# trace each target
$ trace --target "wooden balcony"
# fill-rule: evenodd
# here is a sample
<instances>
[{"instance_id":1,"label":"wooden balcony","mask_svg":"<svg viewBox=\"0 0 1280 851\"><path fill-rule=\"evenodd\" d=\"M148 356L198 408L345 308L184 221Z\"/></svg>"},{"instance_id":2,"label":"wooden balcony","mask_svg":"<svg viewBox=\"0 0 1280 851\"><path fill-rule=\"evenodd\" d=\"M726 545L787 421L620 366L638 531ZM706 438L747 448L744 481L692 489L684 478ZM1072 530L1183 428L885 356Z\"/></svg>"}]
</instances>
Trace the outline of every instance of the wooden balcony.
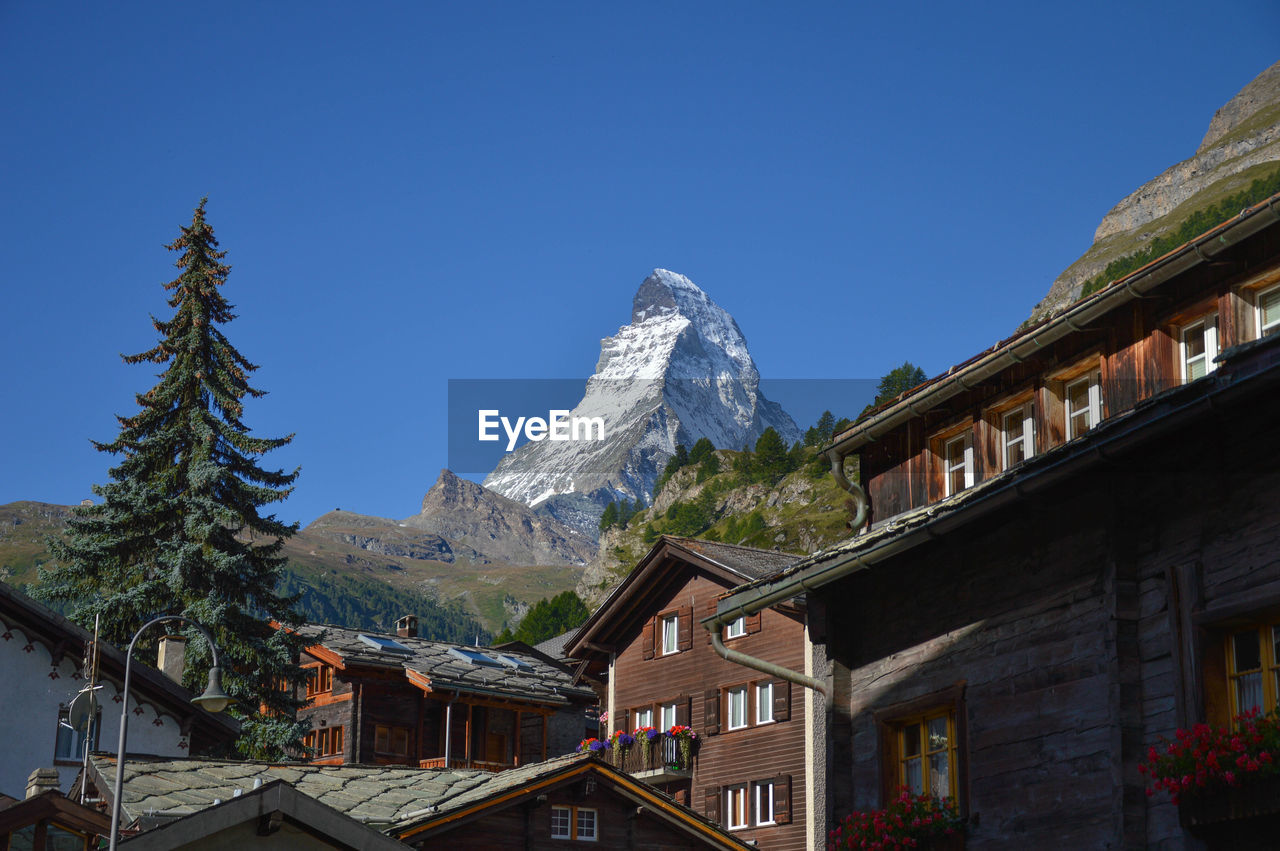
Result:
<instances>
[{"instance_id":1,"label":"wooden balcony","mask_svg":"<svg viewBox=\"0 0 1280 851\"><path fill-rule=\"evenodd\" d=\"M447 768L458 769L476 769L494 772L499 772L517 767L513 764L475 760L457 759L451 759L447 761L442 757L437 758L419 760L419 768L443 769Z\"/></svg>"},{"instance_id":2,"label":"wooden balcony","mask_svg":"<svg viewBox=\"0 0 1280 851\"><path fill-rule=\"evenodd\" d=\"M682 756L677 739L663 735L653 741L646 754L638 741L624 752L615 750L610 752L609 759L619 769L652 785L659 785L689 779L692 775L694 757L692 752L687 760Z\"/></svg>"}]
</instances>

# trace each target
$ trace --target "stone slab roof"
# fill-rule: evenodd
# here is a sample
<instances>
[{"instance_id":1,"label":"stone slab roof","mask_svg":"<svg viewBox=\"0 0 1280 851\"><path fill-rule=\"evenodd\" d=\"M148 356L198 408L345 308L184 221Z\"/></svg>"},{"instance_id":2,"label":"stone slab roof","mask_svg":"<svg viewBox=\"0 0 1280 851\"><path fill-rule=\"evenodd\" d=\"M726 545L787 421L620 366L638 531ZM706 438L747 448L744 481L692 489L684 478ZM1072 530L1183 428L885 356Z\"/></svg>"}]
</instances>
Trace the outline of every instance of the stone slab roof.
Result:
<instances>
[{"instance_id":1,"label":"stone slab roof","mask_svg":"<svg viewBox=\"0 0 1280 851\"><path fill-rule=\"evenodd\" d=\"M414 812L431 807L500 776L480 769L422 769L393 766L282 764L225 760L140 758L130 756L125 765L122 807L126 823L138 818L175 818L186 816L237 796L253 791L255 782L285 781L300 792L356 820L375 825L388 825ZM90 770L100 792L109 796L114 787L116 763L115 755L95 754L90 756Z\"/></svg>"},{"instance_id":2,"label":"stone slab roof","mask_svg":"<svg viewBox=\"0 0 1280 851\"><path fill-rule=\"evenodd\" d=\"M774 573L804 558L800 555L718 542L707 541L690 538L671 538L672 542L751 580L755 580Z\"/></svg>"},{"instance_id":3,"label":"stone slab roof","mask_svg":"<svg viewBox=\"0 0 1280 851\"><path fill-rule=\"evenodd\" d=\"M589 687L574 685L571 673L534 655L517 651L448 643L417 637L403 637L329 626L304 626L298 631L341 659L344 665L393 669L402 668L428 678L433 689L493 695L533 703L566 705L575 701L595 703L596 695ZM360 636L393 642L401 648L378 649ZM465 657L479 653L494 664L478 663Z\"/></svg>"}]
</instances>

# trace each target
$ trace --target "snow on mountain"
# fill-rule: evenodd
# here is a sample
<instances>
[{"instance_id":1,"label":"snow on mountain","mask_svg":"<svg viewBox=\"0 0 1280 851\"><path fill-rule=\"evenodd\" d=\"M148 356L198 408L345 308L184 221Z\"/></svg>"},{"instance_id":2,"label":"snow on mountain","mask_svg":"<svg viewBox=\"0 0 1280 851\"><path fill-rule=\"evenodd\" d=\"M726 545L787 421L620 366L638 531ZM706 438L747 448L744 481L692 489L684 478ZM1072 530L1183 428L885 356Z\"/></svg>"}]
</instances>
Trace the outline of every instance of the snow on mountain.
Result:
<instances>
[{"instance_id":1,"label":"snow on mountain","mask_svg":"<svg viewBox=\"0 0 1280 851\"><path fill-rule=\"evenodd\" d=\"M678 442L688 446L707 436L718 448L739 449L754 442L767 427L774 427L789 444L801 436L791 417L759 392L759 375L737 322L685 276L657 268L643 281L634 298L631 323L602 341L600 358L572 417L601 417L605 425L605 441L529 442L504 457L483 483L486 488L533 506L594 535L595 521L610 499L643 497L649 503L655 481Z\"/></svg>"}]
</instances>

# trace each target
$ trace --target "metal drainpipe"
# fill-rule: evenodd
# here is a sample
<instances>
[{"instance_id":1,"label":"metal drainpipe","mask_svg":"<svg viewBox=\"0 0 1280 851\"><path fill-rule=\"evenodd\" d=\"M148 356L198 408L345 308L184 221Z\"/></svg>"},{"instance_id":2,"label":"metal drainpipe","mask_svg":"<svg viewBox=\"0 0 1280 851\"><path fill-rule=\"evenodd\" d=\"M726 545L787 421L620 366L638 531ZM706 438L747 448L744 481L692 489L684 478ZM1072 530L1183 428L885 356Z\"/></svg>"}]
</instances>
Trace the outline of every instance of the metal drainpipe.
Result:
<instances>
[{"instance_id":1,"label":"metal drainpipe","mask_svg":"<svg viewBox=\"0 0 1280 851\"><path fill-rule=\"evenodd\" d=\"M457 693L448 701L446 707L445 730L445 747L444 751L445 767L446 771L451 768L452 716L452 707L457 698Z\"/></svg>"},{"instance_id":2,"label":"metal drainpipe","mask_svg":"<svg viewBox=\"0 0 1280 851\"><path fill-rule=\"evenodd\" d=\"M717 654L729 661L779 678L816 691L829 698L830 691L825 681L728 648L723 644L722 631L724 625L748 613L740 609L730 613L719 613L703 623L710 632L713 648ZM868 517L869 501L863 489L857 484L850 481L844 473L844 454L832 447L827 453L831 466L831 473L838 485L852 496L855 502L855 514L850 526L855 534L863 527ZM752 603L753 613L775 603L790 599L795 594L785 594L771 600L767 598Z\"/></svg>"}]
</instances>

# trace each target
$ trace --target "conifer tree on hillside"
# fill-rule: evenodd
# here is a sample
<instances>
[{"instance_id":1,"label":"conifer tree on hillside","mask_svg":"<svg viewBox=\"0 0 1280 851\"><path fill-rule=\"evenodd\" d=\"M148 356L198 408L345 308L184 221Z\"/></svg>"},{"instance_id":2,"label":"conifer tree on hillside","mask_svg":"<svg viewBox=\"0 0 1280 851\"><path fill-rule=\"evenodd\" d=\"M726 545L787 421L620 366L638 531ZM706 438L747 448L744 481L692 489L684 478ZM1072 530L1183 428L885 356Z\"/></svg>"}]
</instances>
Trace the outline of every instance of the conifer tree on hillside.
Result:
<instances>
[{"instance_id":1,"label":"conifer tree on hillside","mask_svg":"<svg viewBox=\"0 0 1280 851\"><path fill-rule=\"evenodd\" d=\"M42 573L41 596L70 604L74 620L91 627L99 614L105 639L123 646L150 617L182 613L209 628L223 658L224 687L237 700L230 711L242 720L241 753L250 757L277 758L298 741L305 727L292 720L299 703L277 685L303 681L296 660L301 645L295 635L271 627L267 619L297 624L293 601L275 592L286 559L281 555L283 541L297 529L258 509L286 499L299 472L263 469L256 457L288 443L293 436L271 439L251 436L242 419L244 398L265 395L248 383L248 374L258 369L233 347L219 328L235 317L219 290L230 271L205 216L205 198L195 210L192 222L167 249L178 252L179 277L166 285L175 314L167 321L151 318L160 340L152 350L124 358L126 363L166 364L158 385L137 397L138 413L119 417L120 432L114 441L93 445L119 458L107 484L93 486L100 503L76 509L63 539L50 542L58 568ZM195 630L189 630L185 684L200 693L210 664L208 648Z\"/></svg>"}]
</instances>

